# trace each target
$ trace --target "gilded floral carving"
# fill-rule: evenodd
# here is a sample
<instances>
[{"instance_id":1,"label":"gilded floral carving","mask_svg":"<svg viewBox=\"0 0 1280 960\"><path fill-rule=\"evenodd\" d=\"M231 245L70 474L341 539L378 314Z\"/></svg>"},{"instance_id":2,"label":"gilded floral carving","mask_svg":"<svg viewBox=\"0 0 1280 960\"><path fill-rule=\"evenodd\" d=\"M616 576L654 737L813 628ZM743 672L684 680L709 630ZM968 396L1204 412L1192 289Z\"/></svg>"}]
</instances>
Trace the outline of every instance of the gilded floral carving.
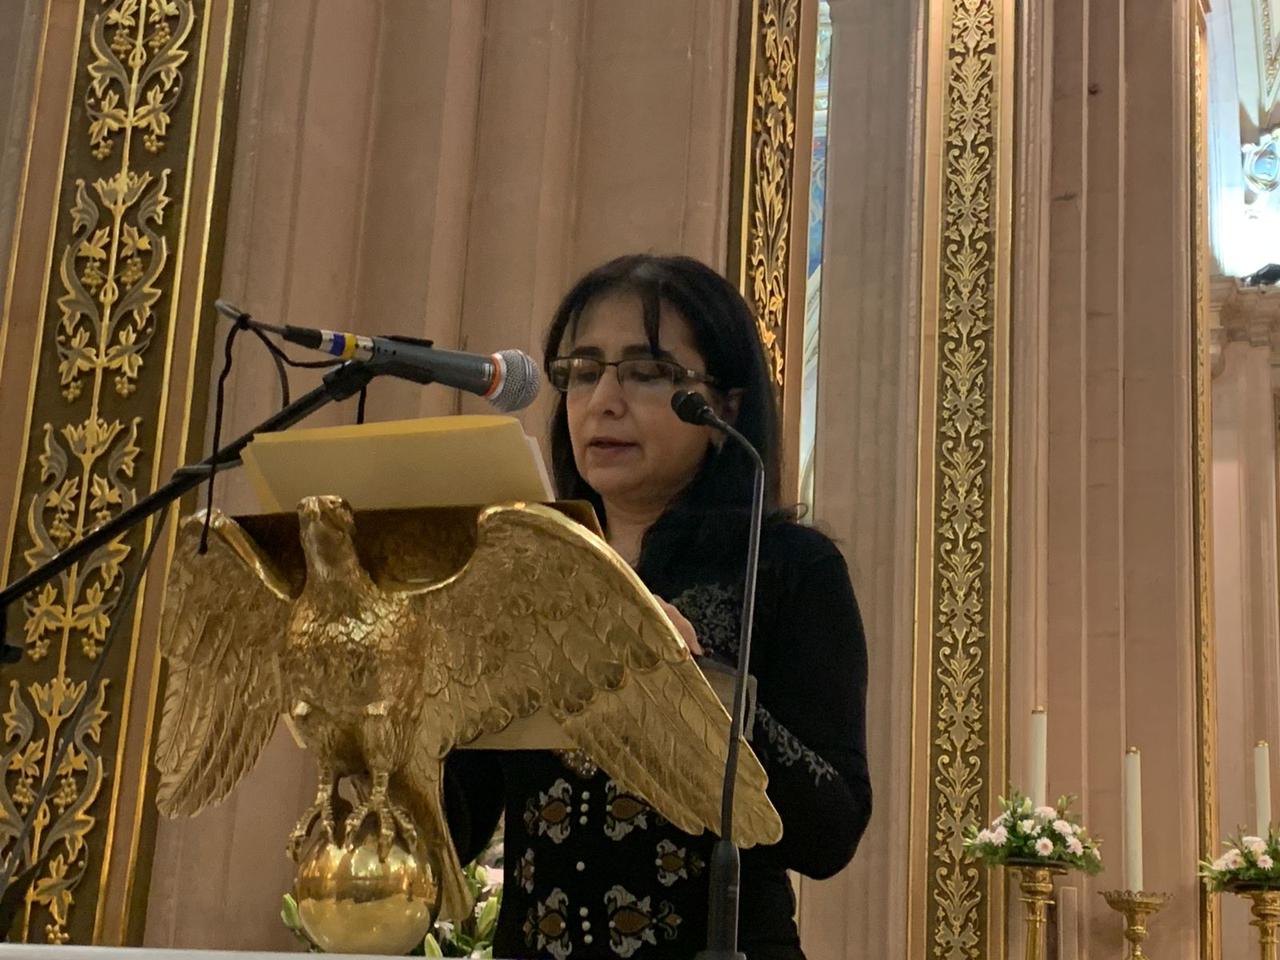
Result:
<instances>
[{"instance_id":1,"label":"gilded floral carving","mask_svg":"<svg viewBox=\"0 0 1280 960\"><path fill-rule=\"evenodd\" d=\"M932 375L936 381L935 488L933 546L934 603L928 640L933 644L929 756L928 956L953 959L986 957L987 873L963 856L964 830L982 820L991 771L989 719L992 642L991 616L994 489L993 476L997 214L996 63L1000 54L994 0L953 0L944 67L941 241L937 359Z\"/></svg>"},{"instance_id":2,"label":"gilded floral carving","mask_svg":"<svg viewBox=\"0 0 1280 960\"><path fill-rule=\"evenodd\" d=\"M746 252L747 284L775 382L782 386L789 275L788 265L792 208L792 182L795 158L797 70L798 66L799 0L760 0L756 27L757 58L750 91L752 115Z\"/></svg>"},{"instance_id":3,"label":"gilded floral carving","mask_svg":"<svg viewBox=\"0 0 1280 960\"><path fill-rule=\"evenodd\" d=\"M187 143L166 157L175 118L184 107L184 69L189 63L199 0L88 0L80 43L77 94L84 112L73 111L70 120L84 123L69 139L58 217L63 227L49 267L51 285L32 409L43 413L32 425L20 499L20 531L9 577L42 564L101 523L133 505L150 482L141 465L153 455L157 389L144 402L136 396L163 319L156 311L173 282L173 181L185 164ZM109 627L132 612L118 608L121 592L134 560L130 544L117 539L24 599L25 665L9 685L0 768L0 847L8 856L24 819L32 813L39 784L52 776L52 788L20 856L21 866L42 861L21 918L20 937L59 943L93 930L93 913L76 923L80 887L99 871L103 831L100 797L107 774L104 729L111 720L118 736L120 700L110 679L90 687L85 677L101 655ZM57 769L51 769L60 737L71 743ZM69 729L77 704L90 700ZM165 365L153 365L157 382Z\"/></svg>"}]
</instances>

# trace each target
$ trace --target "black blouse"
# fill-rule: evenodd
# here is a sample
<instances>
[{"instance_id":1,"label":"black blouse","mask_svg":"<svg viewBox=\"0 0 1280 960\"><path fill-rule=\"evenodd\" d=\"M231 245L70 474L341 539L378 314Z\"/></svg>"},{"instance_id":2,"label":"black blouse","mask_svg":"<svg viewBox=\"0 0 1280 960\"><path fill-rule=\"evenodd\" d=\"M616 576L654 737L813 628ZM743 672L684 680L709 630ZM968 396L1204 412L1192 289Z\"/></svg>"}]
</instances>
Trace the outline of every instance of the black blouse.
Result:
<instances>
[{"instance_id":1,"label":"black blouse","mask_svg":"<svg viewBox=\"0 0 1280 960\"><path fill-rule=\"evenodd\" d=\"M449 821L462 863L479 855L505 812L503 900L493 955L511 958L689 960L706 944L707 866L715 836L680 832L639 799L623 793L608 775L577 753L457 751L448 759L446 781ZM751 667L759 688L751 744L769 776L768 793L783 820L784 838L776 845L742 851L739 944L750 960L802 960L787 869L820 879L834 875L851 860L871 813L871 792L865 750L866 647L861 620L843 557L828 538L796 523L770 523L763 535ZM736 664L743 569L741 551L654 548L648 541L637 571L652 592L674 604L694 626L707 654Z\"/></svg>"}]
</instances>

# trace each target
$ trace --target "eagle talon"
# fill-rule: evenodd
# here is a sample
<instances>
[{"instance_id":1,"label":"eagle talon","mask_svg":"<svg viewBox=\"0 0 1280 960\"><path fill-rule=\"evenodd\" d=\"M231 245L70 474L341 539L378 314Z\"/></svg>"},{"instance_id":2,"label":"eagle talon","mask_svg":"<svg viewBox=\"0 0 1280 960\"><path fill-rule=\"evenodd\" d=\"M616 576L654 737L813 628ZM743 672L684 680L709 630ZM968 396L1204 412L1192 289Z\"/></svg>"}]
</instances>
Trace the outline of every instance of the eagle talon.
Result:
<instances>
[{"instance_id":1,"label":"eagle talon","mask_svg":"<svg viewBox=\"0 0 1280 960\"><path fill-rule=\"evenodd\" d=\"M290 835L287 850L291 860L298 861L316 823L319 822L323 835L329 844L333 844L336 830L333 803L333 797L336 784L333 769L328 765L322 764L319 771L317 795L314 801L298 821Z\"/></svg>"},{"instance_id":2,"label":"eagle talon","mask_svg":"<svg viewBox=\"0 0 1280 960\"><path fill-rule=\"evenodd\" d=\"M358 804L345 821L345 836L351 838L369 816L376 816L379 828L378 839L379 857L384 860L389 856L397 831L410 849L415 849L417 845L417 832L411 817L388 798L388 787L389 775L385 773L374 773L372 791L367 799Z\"/></svg>"}]
</instances>

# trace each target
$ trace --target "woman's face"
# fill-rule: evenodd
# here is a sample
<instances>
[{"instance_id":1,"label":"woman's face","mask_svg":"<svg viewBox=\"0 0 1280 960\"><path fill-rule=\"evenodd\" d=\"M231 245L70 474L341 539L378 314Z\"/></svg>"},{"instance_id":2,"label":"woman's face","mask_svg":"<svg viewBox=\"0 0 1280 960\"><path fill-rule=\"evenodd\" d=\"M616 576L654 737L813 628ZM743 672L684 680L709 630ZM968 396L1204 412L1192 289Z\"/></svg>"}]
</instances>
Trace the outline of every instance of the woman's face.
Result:
<instances>
[{"instance_id":1,"label":"woman's face","mask_svg":"<svg viewBox=\"0 0 1280 960\"><path fill-rule=\"evenodd\" d=\"M710 429L680 422L670 406L675 387L621 386L616 367L607 367L596 384L569 389L566 396L568 424L576 466L585 480L607 503L639 510L661 511L683 491L699 470L713 435ZM606 361L654 358L644 328L642 302L638 296L625 292L598 297L584 309L571 342L561 350L561 356L584 356ZM665 303L661 305L658 358L700 373L706 373L705 359L696 347L690 325L681 314ZM678 388L702 391L720 409L706 386L690 382Z\"/></svg>"}]
</instances>

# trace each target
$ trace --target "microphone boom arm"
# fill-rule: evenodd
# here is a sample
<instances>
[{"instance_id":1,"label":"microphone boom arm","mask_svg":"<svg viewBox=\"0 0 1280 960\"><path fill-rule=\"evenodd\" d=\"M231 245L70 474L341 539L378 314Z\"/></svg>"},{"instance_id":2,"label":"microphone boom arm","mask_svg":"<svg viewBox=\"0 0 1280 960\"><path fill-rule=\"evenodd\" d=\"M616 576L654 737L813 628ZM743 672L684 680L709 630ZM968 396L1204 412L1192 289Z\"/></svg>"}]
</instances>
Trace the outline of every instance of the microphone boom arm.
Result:
<instances>
[{"instance_id":1,"label":"microphone boom arm","mask_svg":"<svg viewBox=\"0 0 1280 960\"><path fill-rule=\"evenodd\" d=\"M722 793L720 837L713 848L710 862L707 947L696 954L695 960L747 960L738 948L740 852L732 840L733 807L742 732L744 728L746 703L765 490L765 467L758 450L745 436L716 414L703 395L688 391L679 391L672 396L672 409L682 421L713 427L747 451L754 465L754 478L737 663L730 731Z\"/></svg>"},{"instance_id":2,"label":"microphone boom arm","mask_svg":"<svg viewBox=\"0 0 1280 960\"><path fill-rule=\"evenodd\" d=\"M46 562L0 590L0 664L17 663L22 657L22 649L5 641L8 608L23 596L89 556L99 548L165 508L206 480L215 467L219 470L240 465L239 455L257 434L285 430L329 403L349 399L379 375L389 375L424 383L432 382L422 369L410 365L379 360L346 363L329 372L318 387L284 407L274 415L198 463L177 468L169 481Z\"/></svg>"}]
</instances>

